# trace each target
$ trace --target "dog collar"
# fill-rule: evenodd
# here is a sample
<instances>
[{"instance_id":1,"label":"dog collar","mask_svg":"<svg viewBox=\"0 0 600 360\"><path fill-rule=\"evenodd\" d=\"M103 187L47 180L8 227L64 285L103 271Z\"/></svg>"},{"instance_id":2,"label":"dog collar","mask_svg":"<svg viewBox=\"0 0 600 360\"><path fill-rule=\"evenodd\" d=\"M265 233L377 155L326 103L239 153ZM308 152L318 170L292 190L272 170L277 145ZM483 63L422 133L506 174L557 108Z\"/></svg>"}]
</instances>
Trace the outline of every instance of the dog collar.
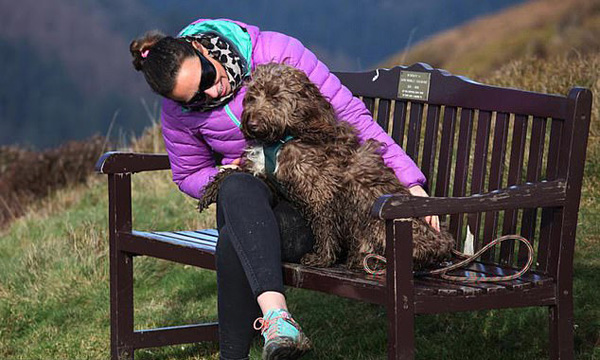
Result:
<instances>
[{"instance_id":1,"label":"dog collar","mask_svg":"<svg viewBox=\"0 0 600 360\"><path fill-rule=\"evenodd\" d=\"M288 135L274 143L263 146L263 151L265 159L265 169L267 174L271 175L275 173L277 162L277 157L278 153L283 145L293 139L292 135Z\"/></svg>"}]
</instances>

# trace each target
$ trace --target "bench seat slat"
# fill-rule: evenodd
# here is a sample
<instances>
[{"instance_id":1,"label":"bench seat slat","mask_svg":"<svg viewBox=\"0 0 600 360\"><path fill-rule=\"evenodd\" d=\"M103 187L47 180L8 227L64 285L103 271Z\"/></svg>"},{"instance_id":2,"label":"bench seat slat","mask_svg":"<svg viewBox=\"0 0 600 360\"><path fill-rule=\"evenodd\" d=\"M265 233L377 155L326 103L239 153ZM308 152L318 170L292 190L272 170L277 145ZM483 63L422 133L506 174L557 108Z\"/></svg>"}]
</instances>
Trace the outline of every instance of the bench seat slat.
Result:
<instances>
[{"instance_id":1,"label":"bench seat slat","mask_svg":"<svg viewBox=\"0 0 600 360\"><path fill-rule=\"evenodd\" d=\"M192 244L192 246L209 250L213 253L216 245L216 241L207 241L203 239L199 238L188 237L184 235L177 234L176 232L161 232L152 234L171 239L176 239L176 240Z\"/></svg>"},{"instance_id":2,"label":"bench seat slat","mask_svg":"<svg viewBox=\"0 0 600 360\"><path fill-rule=\"evenodd\" d=\"M471 284L471 286L477 287L482 289L486 294L504 293L512 290L511 289L498 283L493 283L481 282L479 283ZM472 276L470 272L466 271L458 271L456 272L452 272L451 275L462 276Z\"/></svg>"},{"instance_id":3,"label":"bench seat slat","mask_svg":"<svg viewBox=\"0 0 600 360\"><path fill-rule=\"evenodd\" d=\"M166 235L185 241L190 241L208 246L216 247L217 240L218 238L210 235L206 235L200 234L193 232L177 231L175 232L166 233Z\"/></svg>"},{"instance_id":4,"label":"bench seat slat","mask_svg":"<svg viewBox=\"0 0 600 360\"><path fill-rule=\"evenodd\" d=\"M469 286L476 287L482 289L484 293L493 293L504 292L510 290L509 288L500 284L495 283L481 282L476 283L469 283ZM469 277L473 277L482 276L482 273L478 272L461 269L457 269L452 271L447 274L453 276Z\"/></svg>"},{"instance_id":5,"label":"bench seat slat","mask_svg":"<svg viewBox=\"0 0 600 360\"><path fill-rule=\"evenodd\" d=\"M151 234L161 237L172 238L176 239L180 241L190 242L196 244L203 244L210 247L210 246L215 247L218 239L218 234L216 233L213 235L212 233L197 231L177 231L175 232L148 232ZM136 232L139 234L144 234L144 232Z\"/></svg>"},{"instance_id":6,"label":"bench seat slat","mask_svg":"<svg viewBox=\"0 0 600 360\"><path fill-rule=\"evenodd\" d=\"M481 288L469 286L469 284L464 284L449 282L439 278L435 277L425 277L414 280L424 286L430 287L436 290L436 295L472 295L482 293L483 291Z\"/></svg>"},{"instance_id":7,"label":"bench seat slat","mask_svg":"<svg viewBox=\"0 0 600 360\"><path fill-rule=\"evenodd\" d=\"M503 276L512 275L520 271L517 269L502 267L492 264L485 264L477 262L471 264L466 268L468 269L482 272L491 276ZM535 286L541 286L546 285L553 282L552 278L544 275L538 272L532 271L528 271L519 278L523 281L531 282Z\"/></svg>"},{"instance_id":8,"label":"bench seat slat","mask_svg":"<svg viewBox=\"0 0 600 360\"><path fill-rule=\"evenodd\" d=\"M215 237L218 237L218 233L217 229L205 229L201 230L197 230L193 231L193 232L206 235L211 235Z\"/></svg>"},{"instance_id":9,"label":"bench seat slat","mask_svg":"<svg viewBox=\"0 0 600 360\"><path fill-rule=\"evenodd\" d=\"M215 248L214 244L208 244L197 241L191 238L187 238L179 236L174 236L175 234L168 232L142 232L133 230L132 233L134 236L139 237L157 240L161 242L164 242L183 247L199 248L208 252L213 253Z\"/></svg>"}]
</instances>

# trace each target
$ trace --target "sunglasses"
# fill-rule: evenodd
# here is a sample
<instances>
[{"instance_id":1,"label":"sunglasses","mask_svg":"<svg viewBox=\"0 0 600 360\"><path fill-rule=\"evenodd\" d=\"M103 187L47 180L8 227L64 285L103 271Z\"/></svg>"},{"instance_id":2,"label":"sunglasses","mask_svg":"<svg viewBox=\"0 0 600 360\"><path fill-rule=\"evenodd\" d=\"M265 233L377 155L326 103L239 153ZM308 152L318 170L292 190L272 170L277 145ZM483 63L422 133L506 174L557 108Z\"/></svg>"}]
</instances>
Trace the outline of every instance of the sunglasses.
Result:
<instances>
[{"instance_id":1,"label":"sunglasses","mask_svg":"<svg viewBox=\"0 0 600 360\"><path fill-rule=\"evenodd\" d=\"M201 64L201 76L200 83L198 89L194 95L190 100L185 103L185 105L200 105L206 101L206 96L205 91L214 85L216 78L216 68L199 50L194 48L195 52L199 59Z\"/></svg>"}]
</instances>

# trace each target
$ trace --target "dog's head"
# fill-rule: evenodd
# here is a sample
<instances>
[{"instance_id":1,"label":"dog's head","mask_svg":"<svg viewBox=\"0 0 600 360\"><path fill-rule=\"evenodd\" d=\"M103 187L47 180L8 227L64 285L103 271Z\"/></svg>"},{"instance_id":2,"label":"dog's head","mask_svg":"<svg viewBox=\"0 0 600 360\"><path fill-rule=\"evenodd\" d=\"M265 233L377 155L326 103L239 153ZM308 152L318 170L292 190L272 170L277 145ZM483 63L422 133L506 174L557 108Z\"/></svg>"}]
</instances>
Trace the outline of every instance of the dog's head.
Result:
<instances>
[{"instance_id":1,"label":"dog's head","mask_svg":"<svg viewBox=\"0 0 600 360\"><path fill-rule=\"evenodd\" d=\"M247 86L247 91L243 100L242 131L246 138L266 143L271 143L281 139L286 135L310 141L318 141L329 136L337 122L332 106L322 95L316 85L312 83L304 72L288 65L272 63L257 66Z\"/></svg>"}]
</instances>

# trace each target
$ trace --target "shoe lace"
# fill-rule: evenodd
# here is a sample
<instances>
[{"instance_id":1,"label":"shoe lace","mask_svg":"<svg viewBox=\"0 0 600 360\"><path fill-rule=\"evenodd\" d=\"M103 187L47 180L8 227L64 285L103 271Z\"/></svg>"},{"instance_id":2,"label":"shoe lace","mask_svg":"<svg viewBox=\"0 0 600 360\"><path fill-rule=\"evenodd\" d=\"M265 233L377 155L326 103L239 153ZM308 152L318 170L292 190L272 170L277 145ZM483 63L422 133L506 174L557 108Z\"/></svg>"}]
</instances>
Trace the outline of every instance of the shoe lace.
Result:
<instances>
[{"instance_id":1,"label":"shoe lace","mask_svg":"<svg viewBox=\"0 0 600 360\"><path fill-rule=\"evenodd\" d=\"M266 340L270 340L278 335L279 329L279 325L277 320L281 319L289 323L294 327L299 328L299 326L291 316L286 313L281 313L283 314L267 319L260 317L254 321L253 326L255 330L260 330L263 337L266 331Z\"/></svg>"}]
</instances>

